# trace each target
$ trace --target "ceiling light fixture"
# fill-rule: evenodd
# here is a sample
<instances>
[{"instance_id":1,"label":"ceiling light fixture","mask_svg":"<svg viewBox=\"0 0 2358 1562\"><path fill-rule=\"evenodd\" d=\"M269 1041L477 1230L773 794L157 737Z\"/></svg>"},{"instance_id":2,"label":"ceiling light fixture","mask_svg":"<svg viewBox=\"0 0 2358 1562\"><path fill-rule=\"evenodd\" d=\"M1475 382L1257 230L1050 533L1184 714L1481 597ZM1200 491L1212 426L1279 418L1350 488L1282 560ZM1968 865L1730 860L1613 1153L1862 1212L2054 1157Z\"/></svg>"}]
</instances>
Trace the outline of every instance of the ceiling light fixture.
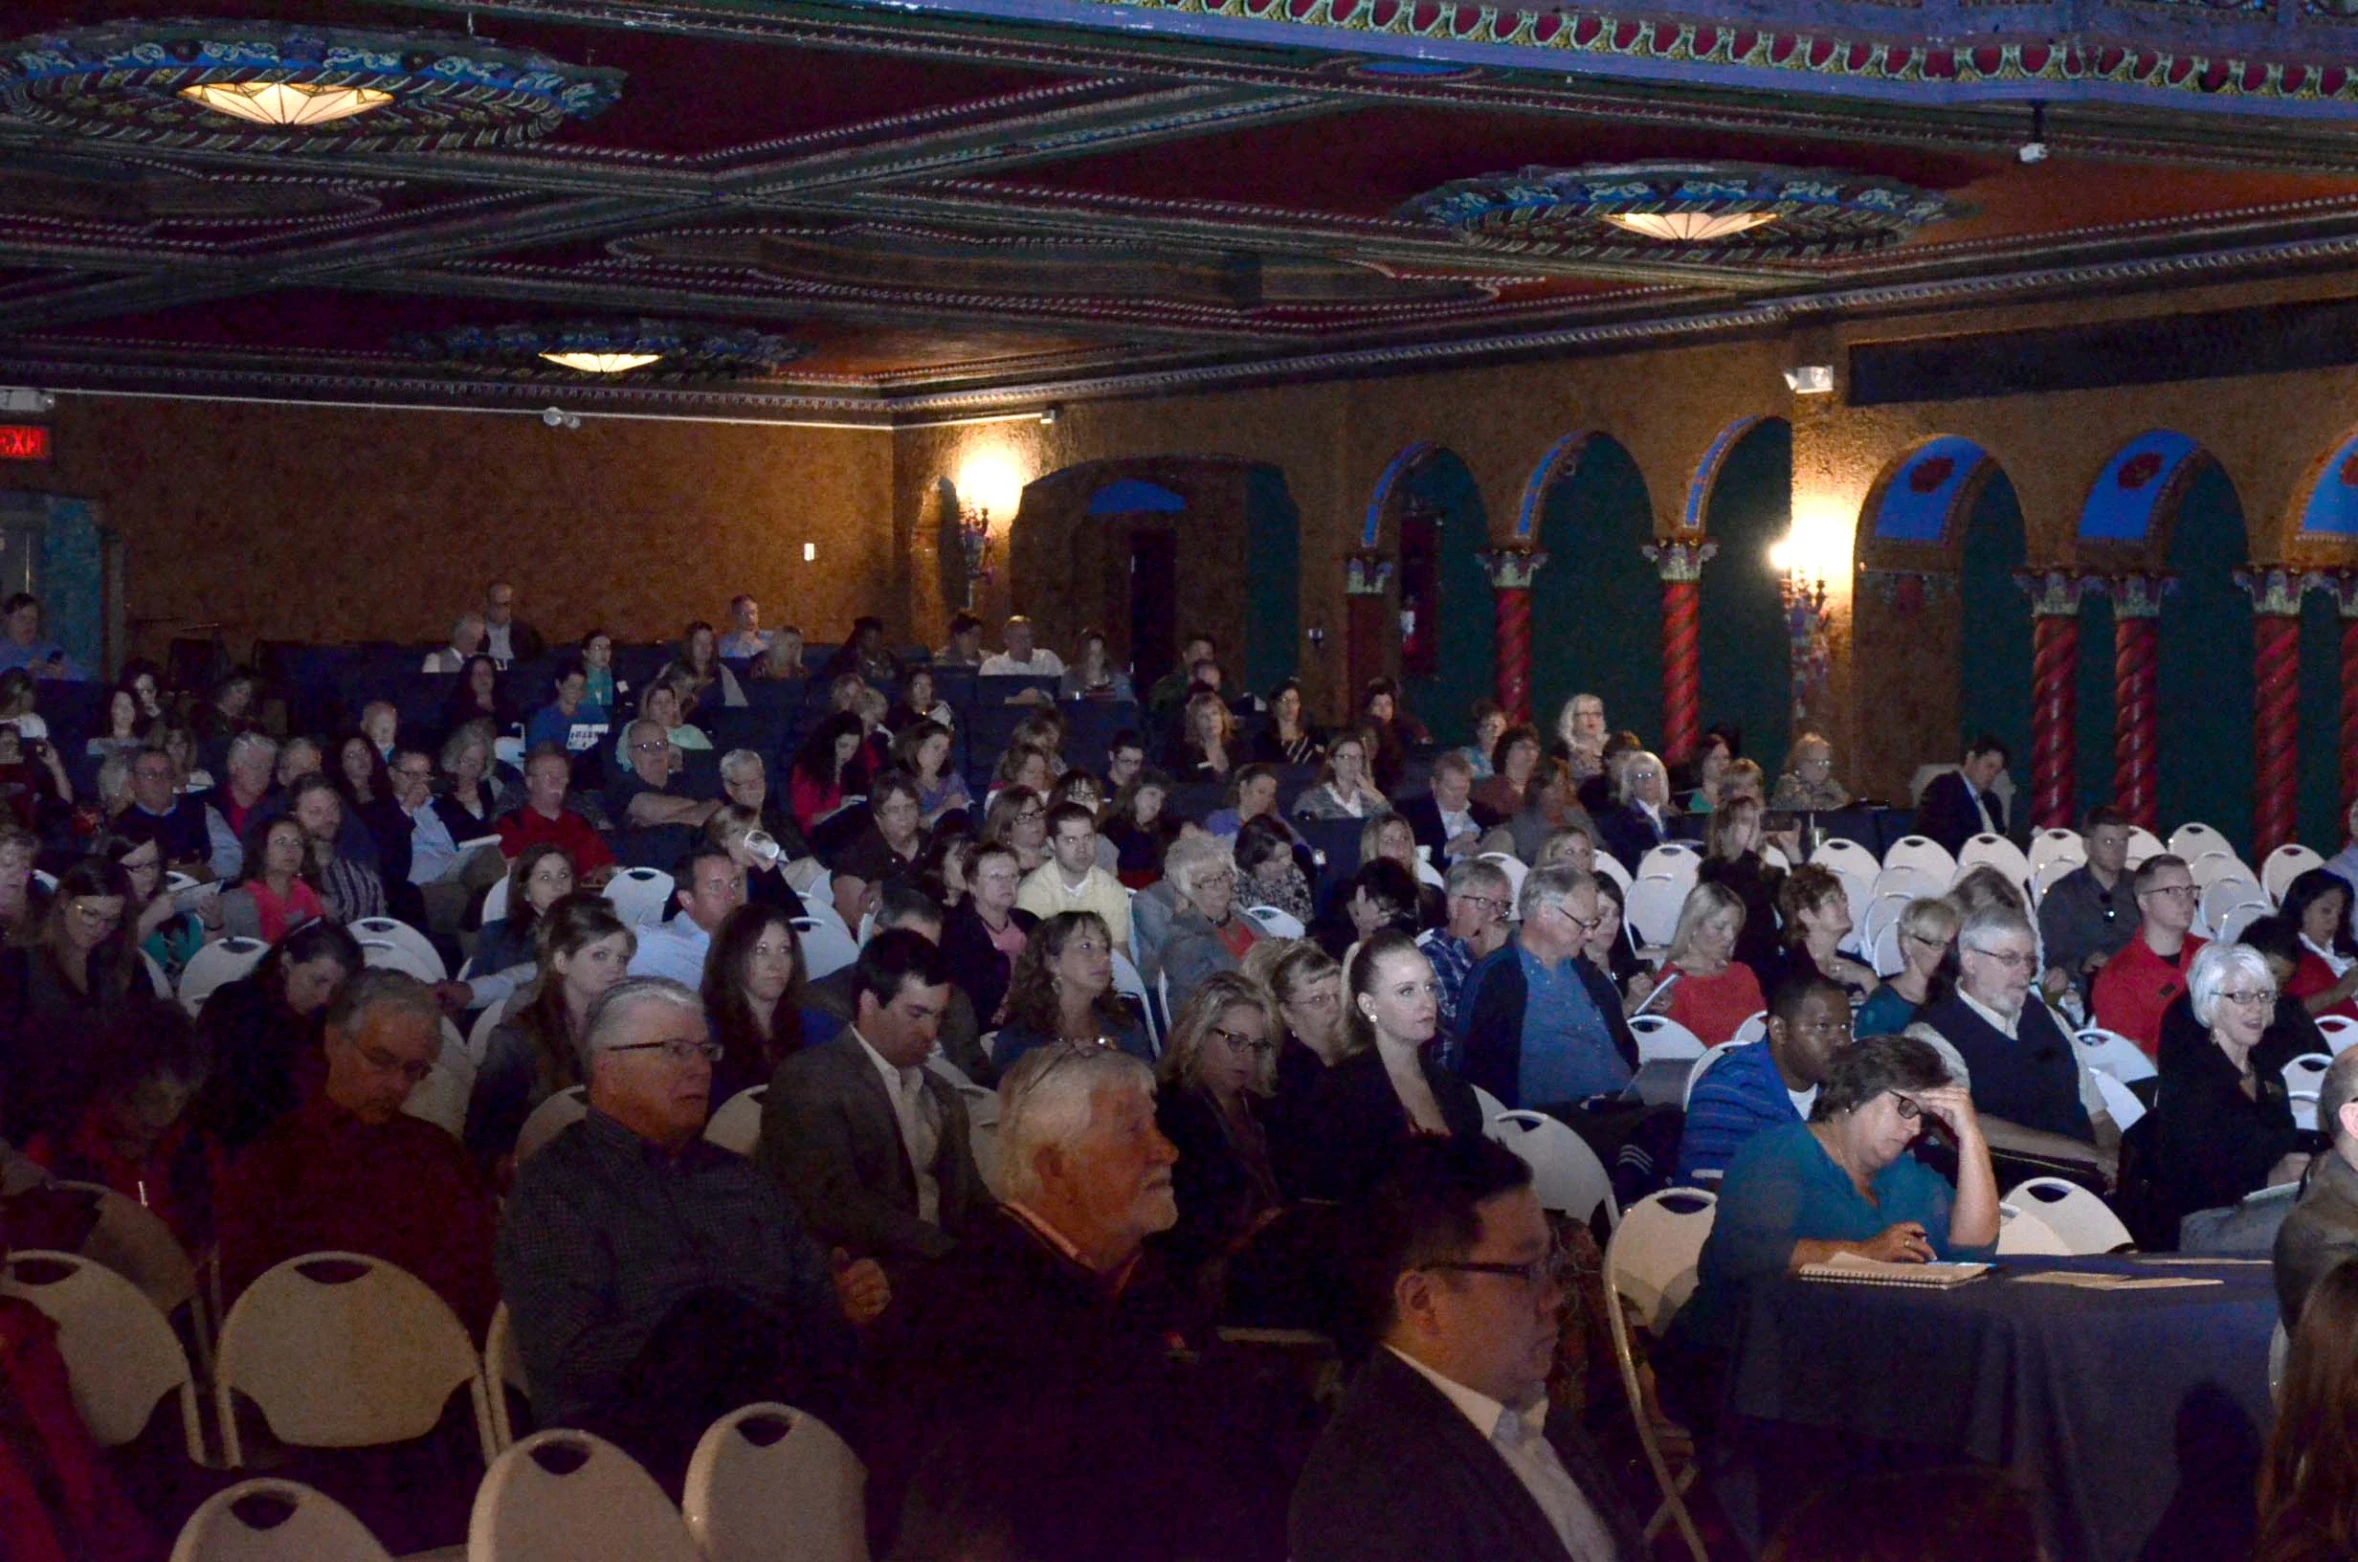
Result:
<instances>
[{"instance_id":1,"label":"ceiling light fixture","mask_svg":"<svg viewBox=\"0 0 2358 1562\"><path fill-rule=\"evenodd\" d=\"M391 92L366 87L325 85L286 81L257 81L238 83L206 83L182 88L178 95L220 114L263 125L300 127L330 123L385 107L395 100Z\"/></svg>"},{"instance_id":2,"label":"ceiling light fixture","mask_svg":"<svg viewBox=\"0 0 2358 1562\"><path fill-rule=\"evenodd\" d=\"M624 373L662 361L661 353L630 352L548 351L537 354L541 359L559 366L587 373L606 375Z\"/></svg>"},{"instance_id":3,"label":"ceiling light fixture","mask_svg":"<svg viewBox=\"0 0 2358 1562\"><path fill-rule=\"evenodd\" d=\"M769 376L807 351L791 339L744 329L713 329L694 324L640 319L462 326L435 333L403 336L397 345L422 360L480 366L511 374L553 375L558 371L613 378L629 375L668 382L728 380Z\"/></svg>"},{"instance_id":4,"label":"ceiling light fixture","mask_svg":"<svg viewBox=\"0 0 2358 1562\"><path fill-rule=\"evenodd\" d=\"M1636 211L1604 214L1607 221L1624 230L1661 241L1679 243L1702 243L1740 234L1777 220L1772 212Z\"/></svg>"}]
</instances>

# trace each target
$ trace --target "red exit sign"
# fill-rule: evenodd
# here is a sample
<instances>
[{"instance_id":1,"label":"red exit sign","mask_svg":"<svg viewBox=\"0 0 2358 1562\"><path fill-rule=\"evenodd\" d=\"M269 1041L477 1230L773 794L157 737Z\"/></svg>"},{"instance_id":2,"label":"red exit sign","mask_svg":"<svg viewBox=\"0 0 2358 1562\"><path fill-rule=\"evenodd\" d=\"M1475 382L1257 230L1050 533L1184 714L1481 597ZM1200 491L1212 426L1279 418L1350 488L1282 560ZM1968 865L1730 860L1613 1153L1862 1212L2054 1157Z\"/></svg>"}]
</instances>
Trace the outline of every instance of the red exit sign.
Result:
<instances>
[{"instance_id":1,"label":"red exit sign","mask_svg":"<svg viewBox=\"0 0 2358 1562\"><path fill-rule=\"evenodd\" d=\"M47 461L51 455L51 431L45 425L18 425L0 424L0 460L21 461Z\"/></svg>"}]
</instances>

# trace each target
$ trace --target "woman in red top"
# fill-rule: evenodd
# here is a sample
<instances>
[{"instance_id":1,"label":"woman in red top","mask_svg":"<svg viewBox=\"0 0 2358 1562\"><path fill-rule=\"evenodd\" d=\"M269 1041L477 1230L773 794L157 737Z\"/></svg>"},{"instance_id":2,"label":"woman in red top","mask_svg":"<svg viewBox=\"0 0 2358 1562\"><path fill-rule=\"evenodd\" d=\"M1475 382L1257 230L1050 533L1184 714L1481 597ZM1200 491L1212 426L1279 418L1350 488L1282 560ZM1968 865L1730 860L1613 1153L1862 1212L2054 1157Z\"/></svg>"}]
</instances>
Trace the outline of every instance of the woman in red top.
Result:
<instances>
[{"instance_id":1,"label":"woman in red top","mask_svg":"<svg viewBox=\"0 0 2358 1562\"><path fill-rule=\"evenodd\" d=\"M2348 929L2351 894L2347 882L2320 867L2298 875L2287 888L2281 914L2299 928L2302 947L2301 961L2283 988L2285 995L2300 1000L2312 1016L2334 1015L2358 1018L2358 949L2353 949Z\"/></svg>"},{"instance_id":2,"label":"woman in red top","mask_svg":"<svg viewBox=\"0 0 2358 1562\"><path fill-rule=\"evenodd\" d=\"M864 790L867 780L859 759L866 729L855 713L839 711L818 724L800 747L790 767L790 803L797 823L806 833L845 804L847 796Z\"/></svg>"},{"instance_id":3,"label":"woman in red top","mask_svg":"<svg viewBox=\"0 0 2358 1562\"><path fill-rule=\"evenodd\" d=\"M90 1103L71 1132L35 1134L25 1146L25 1155L61 1179L102 1184L156 1213L188 1252L200 1252L212 1238L209 1140L195 1127L189 1110L208 1076L207 1055L193 1022L176 1004L141 1004L108 1027L97 1043L99 1078Z\"/></svg>"},{"instance_id":4,"label":"woman in red top","mask_svg":"<svg viewBox=\"0 0 2358 1562\"><path fill-rule=\"evenodd\" d=\"M1752 969L1732 959L1745 918L1744 904L1733 892L1716 883L1698 883L1687 896L1655 994L1644 1011L1659 1013L1690 1030L1708 1047L1727 1042L1746 1019L1765 1008L1759 983Z\"/></svg>"},{"instance_id":5,"label":"woman in red top","mask_svg":"<svg viewBox=\"0 0 2358 1562\"><path fill-rule=\"evenodd\" d=\"M230 933L256 936L275 946L289 930L325 916L324 905L315 887L306 878L310 857L302 826L290 816L282 814L249 831L244 845L242 878L222 896L224 923Z\"/></svg>"}]
</instances>

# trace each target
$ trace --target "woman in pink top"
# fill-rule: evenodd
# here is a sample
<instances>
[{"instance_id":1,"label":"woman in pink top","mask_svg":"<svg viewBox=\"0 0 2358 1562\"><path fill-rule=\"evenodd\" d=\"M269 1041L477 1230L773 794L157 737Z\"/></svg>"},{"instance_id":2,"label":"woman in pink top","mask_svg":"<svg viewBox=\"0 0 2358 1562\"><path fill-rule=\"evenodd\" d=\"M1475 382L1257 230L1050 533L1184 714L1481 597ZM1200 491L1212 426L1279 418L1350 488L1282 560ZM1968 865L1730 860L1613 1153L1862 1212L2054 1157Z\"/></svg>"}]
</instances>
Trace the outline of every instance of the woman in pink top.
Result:
<instances>
[{"instance_id":1,"label":"woman in pink top","mask_svg":"<svg viewBox=\"0 0 2358 1562\"><path fill-rule=\"evenodd\" d=\"M1716 883L1698 883L1686 898L1655 995L1644 1012L1660 1013L1694 1033L1708 1048L1728 1041L1744 1021L1765 1008L1758 980L1751 968L1732 959L1745 918L1744 904L1733 892Z\"/></svg>"},{"instance_id":2,"label":"woman in pink top","mask_svg":"<svg viewBox=\"0 0 2358 1562\"><path fill-rule=\"evenodd\" d=\"M232 934L257 937L274 945L291 929L326 915L323 903L315 887L303 877L308 855L303 829L291 816L281 815L250 831L244 849L243 875L235 887L222 894L224 928Z\"/></svg>"}]
</instances>

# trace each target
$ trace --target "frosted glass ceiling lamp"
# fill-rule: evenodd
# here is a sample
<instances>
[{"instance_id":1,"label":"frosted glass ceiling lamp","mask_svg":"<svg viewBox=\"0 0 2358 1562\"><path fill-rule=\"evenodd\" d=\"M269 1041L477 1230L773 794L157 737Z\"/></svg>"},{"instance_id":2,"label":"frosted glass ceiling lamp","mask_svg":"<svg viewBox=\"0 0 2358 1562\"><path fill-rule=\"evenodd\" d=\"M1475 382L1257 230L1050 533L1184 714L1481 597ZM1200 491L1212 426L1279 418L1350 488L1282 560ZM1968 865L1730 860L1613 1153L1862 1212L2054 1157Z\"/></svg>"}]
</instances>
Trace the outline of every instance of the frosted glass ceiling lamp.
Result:
<instances>
[{"instance_id":1,"label":"frosted glass ceiling lamp","mask_svg":"<svg viewBox=\"0 0 2358 1562\"><path fill-rule=\"evenodd\" d=\"M660 361L664 355L657 353L552 351L538 354L544 361L563 367L591 374L618 374L641 368Z\"/></svg>"},{"instance_id":2,"label":"frosted glass ceiling lamp","mask_svg":"<svg viewBox=\"0 0 2358 1562\"><path fill-rule=\"evenodd\" d=\"M305 127L331 123L385 107L394 101L393 93L368 87L318 85L288 81L199 84L181 89L179 95L212 111L249 122L273 126Z\"/></svg>"},{"instance_id":3,"label":"frosted glass ceiling lamp","mask_svg":"<svg viewBox=\"0 0 2358 1562\"><path fill-rule=\"evenodd\" d=\"M1606 214L1606 220L1627 231L1665 242L1688 243L1707 242L1740 234L1775 221L1775 215L1767 212L1714 212L1666 210Z\"/></svg>"}]
</instances>

